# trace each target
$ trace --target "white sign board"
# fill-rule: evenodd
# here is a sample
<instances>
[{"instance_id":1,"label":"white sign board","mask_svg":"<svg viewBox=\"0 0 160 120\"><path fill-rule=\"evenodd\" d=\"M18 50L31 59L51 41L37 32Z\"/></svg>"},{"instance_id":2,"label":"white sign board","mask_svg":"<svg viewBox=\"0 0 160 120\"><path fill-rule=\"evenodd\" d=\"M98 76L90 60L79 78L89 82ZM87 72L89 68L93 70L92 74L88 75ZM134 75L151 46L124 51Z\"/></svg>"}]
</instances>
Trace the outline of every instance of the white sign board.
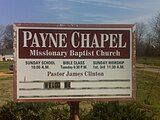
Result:
<instances>
[{"instance_id":1,"label":"white sign board","mask_svg":"<svg viewBox=\"0 0 160 120\"><path fill-rule=\"evenodd\" d=\"M67 101L72 100L128 100L135 98L135 78L134 74L135 70L135 41L133 37L134 30L132 25L82 25L74 24L76 25L64 24L22 24L18 23L14 25L14 44L15 60L14 83L14 100L23 102L36 101L43 101L41 102L50 101L63 100Z\"/></svg>"}]
</instances>

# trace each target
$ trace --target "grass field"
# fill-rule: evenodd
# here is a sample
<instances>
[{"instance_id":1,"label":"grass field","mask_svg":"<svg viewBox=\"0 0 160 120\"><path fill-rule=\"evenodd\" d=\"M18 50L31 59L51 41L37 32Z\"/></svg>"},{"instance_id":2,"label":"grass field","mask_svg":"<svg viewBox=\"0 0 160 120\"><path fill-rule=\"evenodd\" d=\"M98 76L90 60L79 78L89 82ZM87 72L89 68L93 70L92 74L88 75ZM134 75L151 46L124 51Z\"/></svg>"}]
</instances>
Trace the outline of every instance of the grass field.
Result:
<instances>
[{"instance_id":1,"label":"grass field","mask_svg":"<svg viewBox=\"0 0 160 120\"><path fill-rule=\"evenodd\" d=\"M9 66L14 63L12 62L14 61L4 61L6 62L0 61L0 72L2 72L6 73L11 72L9 70Z\"/></svg>"},{"instance_id":2,"label":"grass field","mask_svg":"<svg viewBox=\"0 0 160 120\"><path fill-rule=\"evenodd\" d=\"M158 117L157 119L160 120L160 73L156 73L139 70L138 69L136 73L137 87L137 97L136 101L142 104L143 104L150 109L152 109ZM6 73L5 75L1 75L0 78L0 106L4 105L5 102L12 99L12 83L13 75L7 73L10 73L8 69L9 65L13 63L11 62L0 62L0 72L2 72ZM160 60L153 59L149 64L153 63L155 65L160 65L158 64L160 63L156 62ZM83 105L86 106L90 106L90 102L85 102L84 101L84 105L83 102L82 102L81 106L83 109ZM142 62L144 60L139 59L138 61Z\"/></svg>"},{"instance_id":3,"label":"grass field","mask_svg":"<svg viewBox=\"0 0 160 120\"><path fill-rule=\"evenodd\" d=\"M1 106L7 102L7 101L12 99L12 87L13 89L12 84L12 77L5 77L4 76L5 80L1 80L4 78L2 77L0 77L0 106Z\"/></svg>"},{"instance_id":4,"label":"grass field","mask_svg":"<svg viewBox=\"0 0 160 120\"><path fill-rule=\"evenodd\" d=\"M140 71L138 69L136 76L137 74L137 101L152 109L154 112L155 110L155 114L157 114L158 118L158 120L160 120L160 73L156 73Z\"/></svg>"},{"instance_id":5,"label":"grass field","mask_svg":"<svg viewBox=\"0 0 160 120\"><path fill-rule=\"evenodd\" d=\"M9 66L14 63L12 61L2 62L1 60L0 65L0 106L2 106L6 101L7 103L7 101L12 99L12 92L13 86L12 88L13 75L9 70Z\"/></svg>"}]
</instances>

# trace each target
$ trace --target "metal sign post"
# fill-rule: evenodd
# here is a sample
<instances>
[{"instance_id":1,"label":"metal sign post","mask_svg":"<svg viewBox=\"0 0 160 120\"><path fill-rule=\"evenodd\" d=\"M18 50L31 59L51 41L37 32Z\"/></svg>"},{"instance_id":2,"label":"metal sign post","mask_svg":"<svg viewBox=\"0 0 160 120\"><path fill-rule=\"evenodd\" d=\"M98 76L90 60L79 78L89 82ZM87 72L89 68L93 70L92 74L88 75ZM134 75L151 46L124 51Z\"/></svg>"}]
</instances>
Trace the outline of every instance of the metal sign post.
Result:
<instances>
[{"instance_id":1,"label":"metal sign post","mask_svg":"<svg viewBox=\"0 0 160 120\"><path fill-rule=\"evenodd\" d=\"M79 101L70 101L72 102L68 102L68 104L70 107L70 116L69 120L80 120L79 115Z\"/></svg>"}]
</instances>

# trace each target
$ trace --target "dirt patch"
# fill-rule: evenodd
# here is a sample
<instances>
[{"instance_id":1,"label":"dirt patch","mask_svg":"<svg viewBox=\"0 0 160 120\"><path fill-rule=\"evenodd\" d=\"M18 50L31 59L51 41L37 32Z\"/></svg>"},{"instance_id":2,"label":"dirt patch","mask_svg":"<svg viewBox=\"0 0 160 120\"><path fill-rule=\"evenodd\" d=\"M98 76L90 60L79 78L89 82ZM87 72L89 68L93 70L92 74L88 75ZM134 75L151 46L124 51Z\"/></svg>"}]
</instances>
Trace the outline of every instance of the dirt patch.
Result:
<instances>
[{"instance_id":1,"label":"dirt patch","mask_svg":"<svg viewBox=\"0 0 160 120\"><path fill-rule=\"evenodd\" d=\"M147 71L151 72L160 73L160 67L158 66L154 66L142 64L136 64L136 67L140 70Z\"/></svg>"},{"instance_id":2,"label":"dirt patch","mask_svg":"<svg viewBox=\"0 0 160 120\"><path fill-rule=\"evenodd\" d=\"M0 72L0 76L7 76L14 75L12 73L8 73Z\"/></svg>"}]
</instances>

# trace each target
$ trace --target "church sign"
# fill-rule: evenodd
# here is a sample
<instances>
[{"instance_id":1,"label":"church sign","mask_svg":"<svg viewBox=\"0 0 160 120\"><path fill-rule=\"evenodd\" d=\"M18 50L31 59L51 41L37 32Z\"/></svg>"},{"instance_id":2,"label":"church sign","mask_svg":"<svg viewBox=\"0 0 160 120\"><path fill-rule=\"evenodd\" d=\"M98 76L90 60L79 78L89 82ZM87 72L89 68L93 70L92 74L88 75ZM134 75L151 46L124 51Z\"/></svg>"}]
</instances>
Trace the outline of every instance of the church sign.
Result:
<instances>
[{"instance_id":1,"label":"church sign","mask_svg":"<svg viewBox=\"0 0 160 120\"><path fill-rule=\"evenodd\" d=\"M16 23L14 26L14 55L15 59L14 82L14 101L27 102L33 101L38 102L58 101L57 100L69 101L78 100L76 101L85 100L130 100L135 98L135 48L134 29L134 25L130 24L43 24L33 23L35 24L27 23Z\"/></svg>"}]
</instances>

